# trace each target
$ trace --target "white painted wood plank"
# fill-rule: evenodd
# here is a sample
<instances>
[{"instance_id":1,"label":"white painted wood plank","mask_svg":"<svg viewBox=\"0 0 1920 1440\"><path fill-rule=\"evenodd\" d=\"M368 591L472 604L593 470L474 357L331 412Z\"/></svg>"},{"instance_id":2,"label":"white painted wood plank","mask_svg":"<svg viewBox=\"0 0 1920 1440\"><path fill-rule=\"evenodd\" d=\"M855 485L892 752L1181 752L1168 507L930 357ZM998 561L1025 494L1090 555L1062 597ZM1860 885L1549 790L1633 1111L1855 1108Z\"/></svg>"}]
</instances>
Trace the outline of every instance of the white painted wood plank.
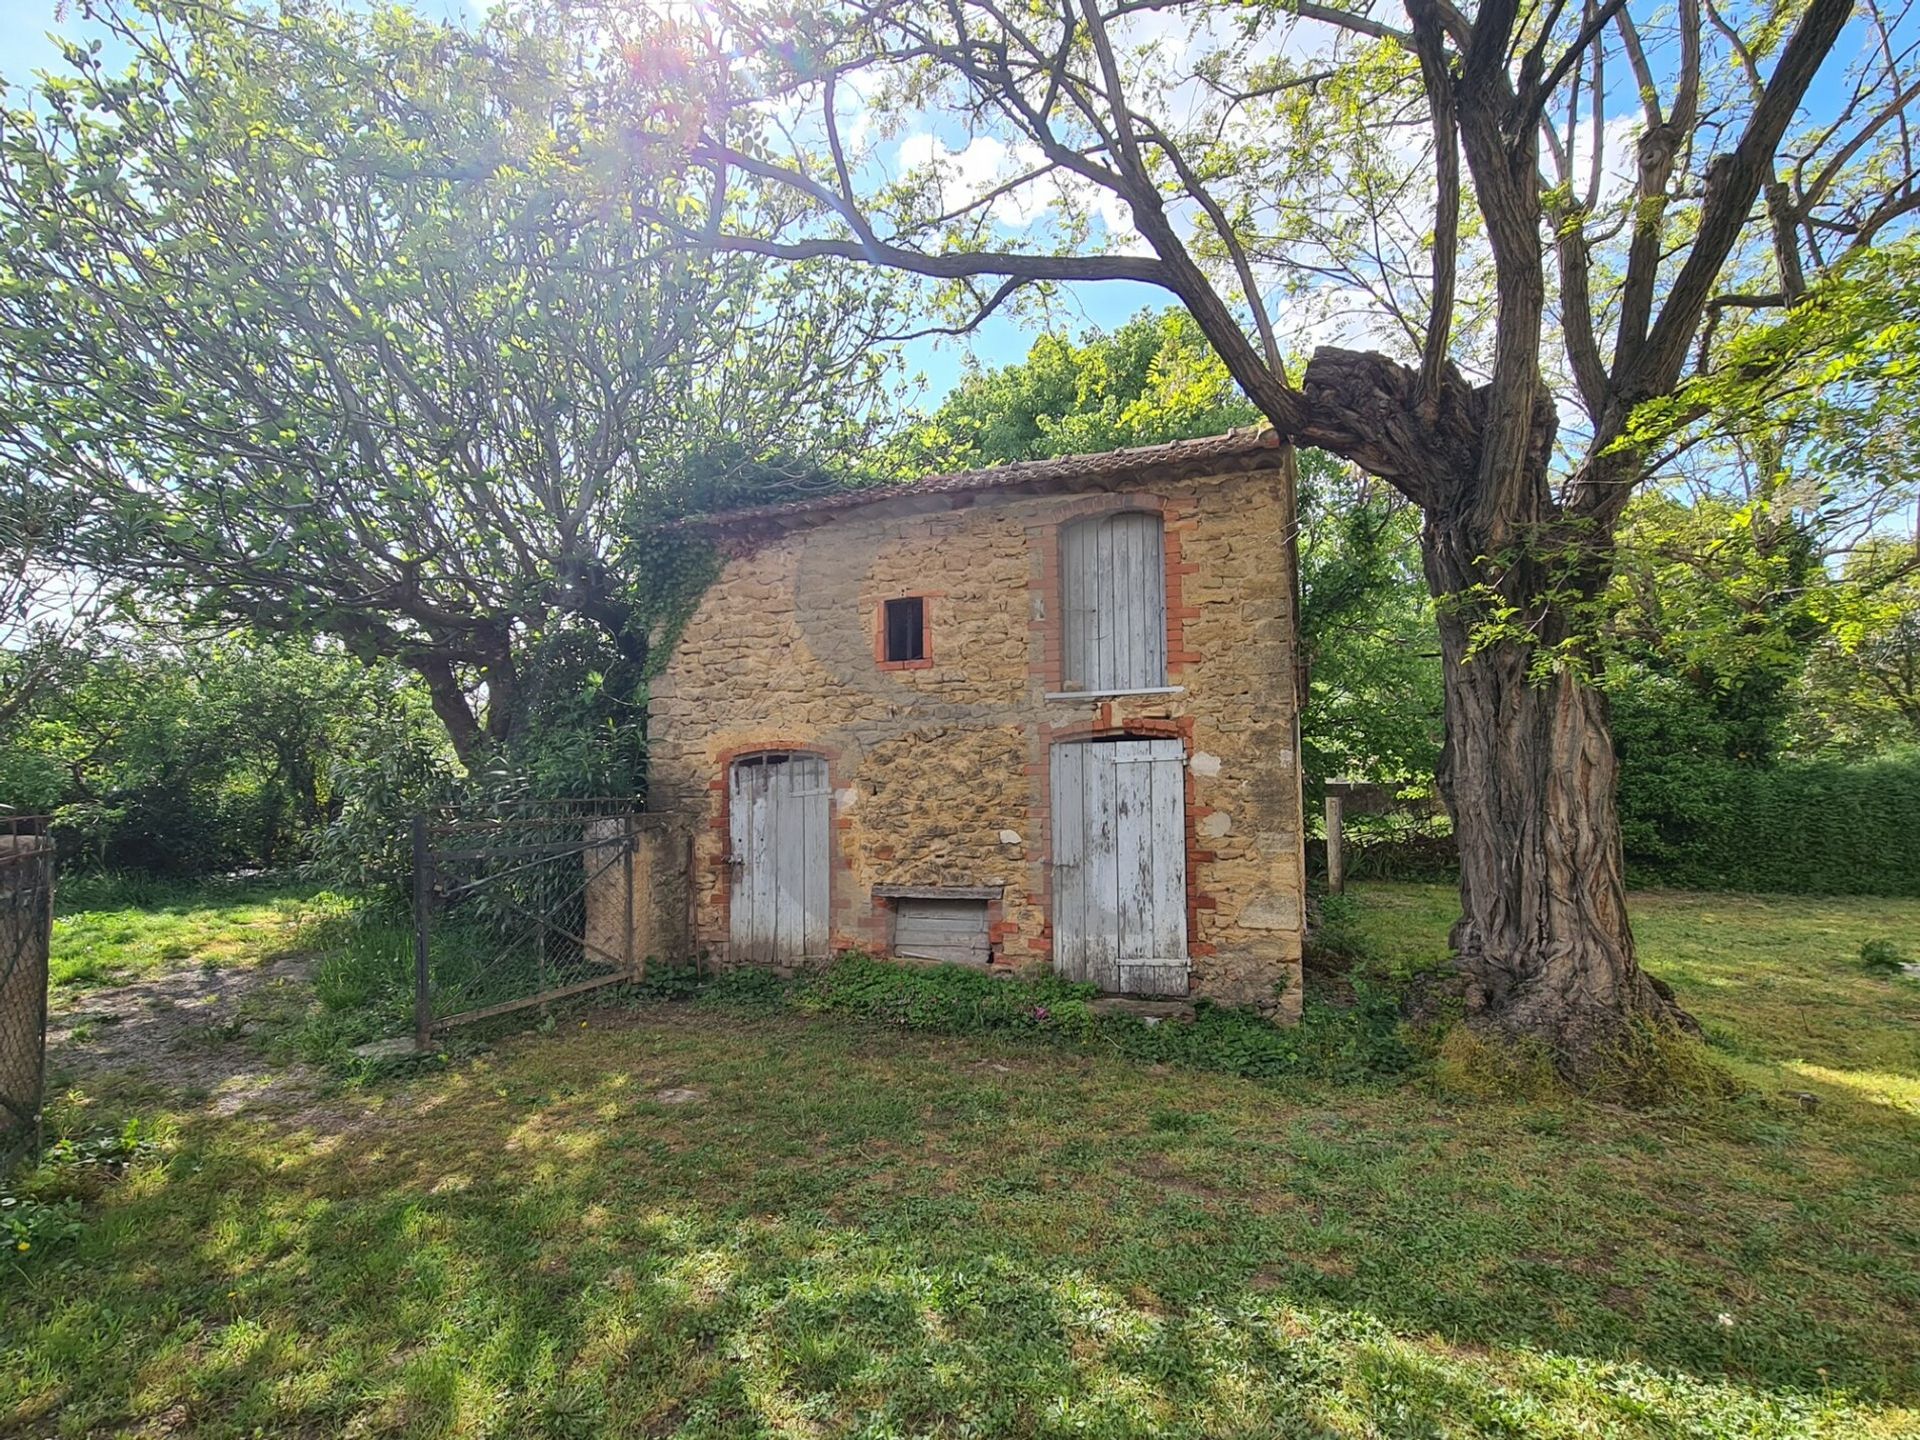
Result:
<instances>
[{"instance_id":1,"label":"white painted wood plank","mask_svg":"<svg viewBox=\"0 0 1920 1440\"><path fill-rule=\"evenodd\" d=\"M1096 596L1091 584L1094 577L1088 558L1092 527L1080 522L1066 527L1061 534L1060 578L1063 636L1063 683L1082 689L1092 689L1092 626Z\"/></svg>"},{"instance_id":2,"label":"white painted wood plank","mask_svg":"<svg viewBox=\"0 0 1920 1440\"><path fill-rule=\"evenodd\" d=\"M771 788L773 767L760 764L751 768L751 844L748 865L752 878L750 949L755 960L765 964L777 960L774 896L773 806Z\"/></svg>"},{"instance_id":3,"label":"white painted wood plank","mask_svg":"<svg viewBox=\"0 0 1920 1440\"><path fill-rule=\"evenodd\" d=\"M818 756L798 757L797 796L802 818L802 927L798 940L801 955L811 958L824 958L829 954L830 944L831 790L826 762Z\"/></svg>"},{"instance_id":4,"label":"white painted wood plank","mask_svg":"<svg viewBox=\"0 0 1920 1440\"><path fill-rule=\"evenodd\" d=\"M805 804L795 792L799 761L795 760L770 768L772 777L769 787L769 820L771 859L771 947L778 963L795 963L804 957L804 914L807 847Z\"/></svg>"},{"instance_id":5,"label":"white painted wood plank","mask_svg":"<svg viewBox=\"0 0 1920 1440\"><path fill-rule=\"evenodd\" d=\"M1119 581L1125 590L1127 623L1119 667L1119 683L1126 689L1139 689L1140 685L1160 684L1160 676L1148 676L1148 656L1156 608L1152 602L1152 573L1158 566L1151 565L1147 539L1160 529L1157 518L1138 510L1116 517L1116 523L1125 535L1124 560L1119 573Z\"/></svg>"},{"instance_id":6,"label":"white painted wood plank","mask_svg":"<svg viewBox=\"0 0 1920 1440\"><path fill-rule=\"evenodd\" d=\"M919 917L909 921L903 918L900 923L900 931L916 937L941 937L963 939L976 933L985 933L984 909L977 916L970 918L935 916Z\"/></svg>"},{"instance_id":7,"label":"white painted wood plank","mask_svg":"<svg viewBox=\"0 0 1920 1440\"><path fill-rule=\"evenodd\" d=\"M1115 788L1114 828L1116 857L1117 909L1116 951L1124 989L1128 968L1153 960L1154 908L1156 893L1152 805L1154 764L1149 743L1129 741L1105 747L1114 752Z\"/></svg>"},{"instance_id":8,"label":"white painted wood plank","mask_svg":"<svg viewBox=\"0 0 1920 1440\"><path fill-rule=\"evenodd\" d=\"M1131 685L1129 656L1133 642L1132 586L1131 581L1131 528L1125 515L1111 517L1103 523L1103 597L1110 620L1101 688L1123 688Z\"/></svg>"},{"instance_id":9,"label":"white painted wood plank","mask_svg":"<svg viewBox=\"0 0 1920 1440\"><path fill-rule=\"evenodd\" d=\"M1078 982L1086 981L1085 922L1085 878L1083 745L1067 743L1053 745L1051 755L1052 877L1052 923L1055 970L1065 978Z\"/></svg>"},{"instance_id":10,"label":"white painted wood plank","mask_svg":"<svg viewBox=\"0 0 1920 1440\"><path fill-rule=\"evenodd\" d=\"M1083 745L1085 773L1083 824L1086 861L1083 867L1085 890L1085 945L1087 956L1087 979L1110 991L1118 987L1119 884L1117 839L1115 829L1117 769L1110 744Z\"/></svg>"},{"instance_id":11,"label":"white painted wood plank","mask_svg":"<svg viewBox=\"0 0 1920 1440\"><path fill-rule=\"evenodd\" d=\"M943 945L917 945L911 948L896 947L896 953L900 958L929 961L945 964L980 966L989 964L990 955L984 942L978 945L967 944L947 946Z\"/></svg>"},{"instance_id":12,"label":"white painted wood plank","mask_svg":"<svg viewBox=\"0 0 1920 1440\"><path fill-rule=\"evenodd\" d=\"M1145 516L1147 523L1143 528L1142 589L1146 611L1142 624L1142 669L1137 684L1142 687L1163 686L1167 680L1166 646L1167 627L1164 526L1160 516Z\"/></svg>"},{"instance_id":13,"label":"white painted wood plank","mask_svg":"<svg viewBox=\"0 0 1920 1440\"><path fill-rule=\"evenodd\" d=\"M1179 740L1153 741L1151 816L1154 884L1152 953L1155 959L1184 968L1189 960L1187 951L1185 785L1184 754ZM1184 983L1176 993L1185 993Z\"/></svg>"},{"instance_id":14,"label":"white painted wood plank","mask_svg":"<svg viewBox=\"0 0 1920 1440\"><path fill-rule=\"evenodd\" d=\"M952 963L985 964L989 958L986 903L978 901L926 901L902 900L896 910L895 953L909 957L930 959Z\"/></svg>"},{"instance_id":15,"label":"white painted wood plank","mask_svg":"<svg viewBox=\"0 0 1920 1440\"><path fill-rule=\"evenodd\" d=\"M1103 521L1094 526L1087 588L1093 599L1092 633L1092 673L1088 678L1088 688L1098 690L1114 688L1116 628L1113 582L1114 566L1114 533L1110 521Z\"/></svg>"}]
</instances>

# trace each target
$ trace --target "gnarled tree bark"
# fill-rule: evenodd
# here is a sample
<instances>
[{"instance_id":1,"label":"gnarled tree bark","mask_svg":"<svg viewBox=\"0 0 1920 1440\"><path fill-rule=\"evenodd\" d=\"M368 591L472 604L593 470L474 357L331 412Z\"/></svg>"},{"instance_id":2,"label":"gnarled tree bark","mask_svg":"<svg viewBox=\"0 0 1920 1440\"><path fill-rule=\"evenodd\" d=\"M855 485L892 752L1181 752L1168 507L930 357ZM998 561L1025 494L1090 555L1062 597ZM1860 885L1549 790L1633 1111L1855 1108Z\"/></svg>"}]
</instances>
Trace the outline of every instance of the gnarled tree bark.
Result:
<instances>
[{"instance_id":1,"label":"gnarled tree bark","mask_svg":"<svg viewBox=\"0 0 1920 1440\"><path fill-rule=\"evenodd\" d=\"M1617 768L1605 697L1572 665L1541 673L1537 658L1576 633L1577 608L1591 598L1610 570L1611 527L1591 522L1570 525L1553 499L1546 468L1557 418L1543 386L1536 390L1525 440L1497 459L1486 454L1489 391L1468 385L1450 366L1434 391L1419 372L1377 354L1322 348L1306 370L1304 388L1313 420L1302 437L1391 480L1423 506L1422 554L1427 583L1438 604L1447 733L1437 780L1459 844L1462 913L1452 932L1470 1017L1541 1043L1572 1069L1618 1038L1624 1022L1693 1025L1666 988L1639 968L1626 907L1621 836L1615 802ZM1521 614L1527 639L1480 636L1477 596L1496 598ZM1487 505L1490 460L1519 470L1490 477L1507 504Z\"/></svg>"}]
</instances>

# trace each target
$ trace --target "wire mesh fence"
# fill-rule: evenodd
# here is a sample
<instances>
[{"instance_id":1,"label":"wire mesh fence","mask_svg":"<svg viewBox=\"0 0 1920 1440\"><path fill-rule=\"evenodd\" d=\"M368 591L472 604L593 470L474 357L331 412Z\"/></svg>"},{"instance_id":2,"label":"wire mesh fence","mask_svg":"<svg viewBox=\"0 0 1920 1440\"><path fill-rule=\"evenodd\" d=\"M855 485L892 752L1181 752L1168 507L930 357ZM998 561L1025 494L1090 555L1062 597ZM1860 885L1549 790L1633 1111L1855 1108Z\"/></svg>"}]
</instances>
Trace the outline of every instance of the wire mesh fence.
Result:
<instances>
[{"instance_id":1,"label":"wire mesh fence","mask_svg":"<svg viewBox=\"0 0 1920 1440\"><path fill-rule=\"evenodd\" d=\"M0 1176L38 1151L44 1098L48 973L56 852L44 818L0 817Z\"/></svg>"},{"instance_id":2,"label":"wire mesh fence","mask_svg":"<svg viewBox=\"0 0 1920 1440\"><path fill-rule=\"evenodd\" d=\"M635 838L647 818L635 813L630 798L533 802L444 810L413 821L415 1044L424 1049L438 1030L566 998L635 976L638 964L633 933L636 908Z\"/></svg>"}]
</instances>

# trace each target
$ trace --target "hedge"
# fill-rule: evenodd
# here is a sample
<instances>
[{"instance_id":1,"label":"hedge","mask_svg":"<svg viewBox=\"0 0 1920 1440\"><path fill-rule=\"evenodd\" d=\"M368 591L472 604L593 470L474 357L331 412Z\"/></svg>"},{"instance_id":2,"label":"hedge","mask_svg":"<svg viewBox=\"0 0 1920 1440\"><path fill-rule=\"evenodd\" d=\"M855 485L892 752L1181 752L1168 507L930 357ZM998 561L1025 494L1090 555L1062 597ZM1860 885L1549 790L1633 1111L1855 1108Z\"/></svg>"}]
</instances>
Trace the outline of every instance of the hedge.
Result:
<instances>
[{"instance_id":1,"label":"hedge","mask_svg":"<svg viewBox=\"0 0 1920 1440\"><path fill-rule=\"evenodd\" d=\"M1761 767L1697 756L1676 756L1652 765L1623 765L1619 803L1629 883L1746 892L1920 896L1920 751L1907 751L1864 762L1800 761ZM1458 874L1451 834L1430 833L1353 847L1346 872L1356 879L1441 879Z\"/></svg>"},{"instance_id":2,"label":"hedge","mask_svg":"<svg viewBox=\"0 0 1920 1440\"><path fill-rule=\"evenodd\" d=\"M1763 892L1920 896L1920 751L1908 751L1865 762L1786 762L1764 767L1704 759L1622 771L1620 806L1629 877L1634 883Z\"/></svg>"}]
</instances>

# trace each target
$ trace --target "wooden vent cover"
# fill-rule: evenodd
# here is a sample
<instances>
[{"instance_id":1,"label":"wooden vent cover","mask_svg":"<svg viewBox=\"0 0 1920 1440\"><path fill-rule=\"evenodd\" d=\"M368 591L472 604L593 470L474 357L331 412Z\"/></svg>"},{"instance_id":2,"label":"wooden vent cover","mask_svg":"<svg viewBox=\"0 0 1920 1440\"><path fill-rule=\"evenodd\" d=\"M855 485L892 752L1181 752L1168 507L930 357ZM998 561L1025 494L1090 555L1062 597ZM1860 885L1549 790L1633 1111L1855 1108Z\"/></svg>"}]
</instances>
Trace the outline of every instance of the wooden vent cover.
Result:
<instances>
[{"instance_id":1,"label":"wooden vent cover","mask_svg":"<svg viewBox=\"0 0 1920 1440\"><path fill-rule=\"evenodd\" d=\"M904 957L983 966L989 963L988 903L985 899L900 897L895 900L894 954Z\"/></svg>"}]
</instances>

